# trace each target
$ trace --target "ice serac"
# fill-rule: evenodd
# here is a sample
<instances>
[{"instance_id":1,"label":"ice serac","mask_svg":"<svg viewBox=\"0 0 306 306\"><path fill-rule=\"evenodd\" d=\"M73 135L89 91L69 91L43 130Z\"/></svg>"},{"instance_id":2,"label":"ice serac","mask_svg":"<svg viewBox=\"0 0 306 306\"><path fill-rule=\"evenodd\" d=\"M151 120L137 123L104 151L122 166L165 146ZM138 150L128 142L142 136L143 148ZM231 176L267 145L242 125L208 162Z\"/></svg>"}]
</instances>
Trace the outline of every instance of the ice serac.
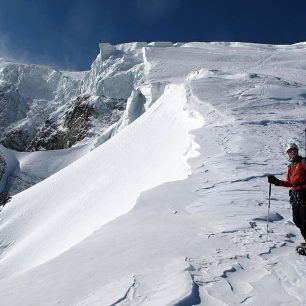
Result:
<instances>
[{"instance_id":1,"label":"ice serac","mask_svg":"<svg viewBox=\"0 0 306 306\"><path fill-rule=\"evenodd\" d=\"M119 120L105 130L101 130L101 135L96 139L93 147L97 147L104 143L104 142L108 140L134 121L142 115L146 110L145 106L146 104L146 98L143 94L140 89L135 89L127 101L125 110L123 114Z\"/></svg>"},{"instance_id":2,"label":"ice serac","mask_svg":"<svg viewBox=\"0 0 306 306\"><path fill-rule=\"evenodd\" d=\"M87 72L82 82L80 89L80 93L83 94L91 93L97 95L103 95L108 97L126 99L130 96L134 88L141 84L144 76L143 71L143 63L142 46L146 46L146 43L135 43L118 45L114 46L109 44L100 44L100 52L96 59L93 63L89 72Z\"/></svg>"},{"instance_id":3,"label":"ice serac","mask_svg":"<svg viewBox=\"0 0 306 306\"><path fill-rule=\"evenodd\" d=\"M146 102L145 96L143 95L139 89L135 89L132 93L127 102L127 106L126 111L120 121L117 130L117 132L124 128L130 124L143 114L145 112L145 108L144 106Z\"/></svg>"},{"instance_id":4,"label":"ice serac","mask_svg":"<svg viewBox=\"0 0 306 306\"><path fill-rule=\"evenodd\" d=\"M98 134L99 138L96 144L100 144L107 140L124 127L141 115L144 111L138 111L139 104L136 100L133 93L136 89L138 98L141 94L138 87L144 83L143 56L142 48L148 43L133 43L118 45L112 45L104 42L100 46L100 52L93 64L90 71L86 72L77 92L77 97L67 102L65 107L58 109L49 116L46 122L32 142L30 148L33 149L56 149L65 148L93 139ZM85 102L80 105L79 101L92 100L95 96L97 101L105 101L104 113L97 103L93 104L87 106L87 110L82 118L80 118L81 114L85 110L80 110L80 106L85 107ZM126 105L129 98L128 106L126 110ZM83 121L80 129L80 120ZM121 119L121 113L125 110Z\"/></svg>"},{"instance_id":5,"label":"ice serac","mask_svg":"<svg viewBox=\"0 0 306 306\"><path fill-rule=\"evenodd\" d=\"M124 110L126 102L133 92L144 82L143 55L142 48L149 44L140 42L116 45L105 43L100 45L100 51L89 72L75 72L59 71L46 66L21 64L2 60L0 64L0 107L4 110L0 115L0 123L1 141L6 147L20 151L26 151L56 149L66 148L73 145L77 145L104 132L106 128L112 125L118 111L116 104L120 103L120 110ZM87 100L88 96L99 101L104 101L106 105L114 104L115 106L113 110L114 116L109 114L113 107L105 108L105 113L101 112L101 106L92 105L92 111L86 113L86 118L82 118L82 125L88 127L87 131L83 128L77 131L75 127L80 121L80 101ZM102 121L102 130L98 126L94 129L89 128ZM66 119L71 113L76 114L71 118Z\"/></svg>"}]
</instances>

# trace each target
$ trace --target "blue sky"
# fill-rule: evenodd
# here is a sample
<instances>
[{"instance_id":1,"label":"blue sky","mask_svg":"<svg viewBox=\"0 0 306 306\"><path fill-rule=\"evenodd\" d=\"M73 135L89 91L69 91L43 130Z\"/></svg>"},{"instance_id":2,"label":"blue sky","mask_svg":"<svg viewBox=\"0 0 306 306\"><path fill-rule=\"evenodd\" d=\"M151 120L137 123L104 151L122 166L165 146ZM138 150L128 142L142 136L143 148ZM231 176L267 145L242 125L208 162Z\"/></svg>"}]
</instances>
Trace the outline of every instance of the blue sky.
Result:
<instances>
[{"instance_id":1,"label":"blue sky","mask_svg":"<svg viewBox=\"0 0 306 306\"><path fill-rule=\"evenodd\" d=\"M44 64L53 66L60 69L81 70L88 70L99 51L98 44L102 42L118 43L136 41L158 41L163 40L175 42L182 41L237 41L282 44L288 44L306 41L306 0L252 0L106 0L0 0L0 55L10 57L23 62Z\"/></svg>"}]
</instances>

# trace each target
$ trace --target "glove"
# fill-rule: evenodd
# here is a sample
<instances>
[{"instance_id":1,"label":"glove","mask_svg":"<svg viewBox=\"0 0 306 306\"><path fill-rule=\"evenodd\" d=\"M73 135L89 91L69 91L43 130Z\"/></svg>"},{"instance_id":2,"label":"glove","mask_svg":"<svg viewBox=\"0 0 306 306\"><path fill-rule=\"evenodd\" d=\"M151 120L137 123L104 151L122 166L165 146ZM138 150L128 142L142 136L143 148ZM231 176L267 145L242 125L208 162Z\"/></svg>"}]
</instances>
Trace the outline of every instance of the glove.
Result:
<instances>
[{"instance_id":1,"label":"glove","mask_svg":"<svg viewBox=\"0 0 306 306\"><path fill-rule=\"evenodd\" d=\"M274 176L270 175L269 177L268 175L268 182L275 185L275 186L279 186L280 180L279 180Z\"/></svg>"}]
</instances>

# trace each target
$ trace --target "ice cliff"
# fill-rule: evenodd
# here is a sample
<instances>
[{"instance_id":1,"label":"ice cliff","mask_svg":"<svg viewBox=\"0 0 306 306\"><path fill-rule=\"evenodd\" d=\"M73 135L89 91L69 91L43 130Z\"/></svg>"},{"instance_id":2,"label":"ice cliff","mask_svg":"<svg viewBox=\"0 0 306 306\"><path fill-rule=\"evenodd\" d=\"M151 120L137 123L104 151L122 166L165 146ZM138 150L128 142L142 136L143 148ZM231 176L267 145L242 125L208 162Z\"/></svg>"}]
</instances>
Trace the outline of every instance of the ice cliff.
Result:
<instances>
[{"instance_id":1,"label":"ice cliff","mask_svg":"<svg viewBox=\"0 0 306 306\"><path fill-rule=\"evenodd\" d=\"M105 43L100 44L100 51L90 70L83 72L70 72L60 71L44 66L22 64L5 60L0 60L0 105L1 109L0 118L0 142L8 148L20 151L31 151L67 148L92 139L97 136L101 137L109 127L119 122L113 132L119 130L125 125L132 121L144 111L139 111L139 103L143 105L153 100L150 88L160 87L160 84L147 84L145 74L146 65L144 59L144 47L160 46L158 43L137 42L117 45ZM140 93L142 87L145 94ZM141 101L136 101L139 96ZM135 91L138 92L135 99ZM126 108L129 99L128 109Z\"/></svg>"},{"instance_id":2,"label":"ice cliff","mask_svg":"<svg viewBox=\"0 0 306 306\"><path fill-rule=\"evenodd\" d=\"M173 46L171 42L157 42L151 43L137 42L115 45L101 42L99 52L89 71L77 72L60 71L46 66L24 64L0 59L0 143L6 148L21 152L44 151L63 149L78 147L89 144L90 149L94 149L116 134L143 114L163 93L168 82L146 78L152 67L146 57L146 48L163 48ZM20 165L14 171L8 182L10 194L15 194L43 180L45 176L35 174L28 170L24 171ZM5 172L5 160L3 156L0 171ZM0 191L4 190L4 180ZM59 170L59 167L50 167Z\"/></svg>"}]
</instances>

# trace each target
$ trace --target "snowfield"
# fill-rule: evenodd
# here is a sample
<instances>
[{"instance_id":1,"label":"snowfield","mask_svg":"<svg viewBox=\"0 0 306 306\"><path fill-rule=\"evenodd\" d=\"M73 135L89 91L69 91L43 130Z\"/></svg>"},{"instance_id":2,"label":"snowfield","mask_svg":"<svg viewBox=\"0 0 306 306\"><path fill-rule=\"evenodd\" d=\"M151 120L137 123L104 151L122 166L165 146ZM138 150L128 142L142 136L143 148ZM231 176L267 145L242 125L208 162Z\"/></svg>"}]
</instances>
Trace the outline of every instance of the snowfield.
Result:
<instances>
[{"instance_id":1,"label":"snowfield","mask_svg":"<svg viewBox=\"0 0 306 306\"><path fill-rule=\"evenodd\" d=\"M289 141L300 145L300 153L304 155L304 130L306 123L306 43L284 46L235 43L192 43L176 45L157 43L153 44L136 44L142 51L145 79L136 89L146 97L145 113L98 147L99 139L81 146L65 150L28 153L18 153L1 148L11 174L14 169L45 180L18 194L0 211L0 305L45 306L49 305L100 306L114 305L177 306L206 305L212 306L235 305L306 305L305 284L306 257L296 255L295 246L302 240L299 231L292 222L287 189L272 187L271 209L268 236L267 232L268 192L267 175L274 174L280 178L285 177L288 163L284 148ZM125 48L102 45L111 54ZM139 62L141 54L138 49L135 54Z\"/></svg>"}]
</instances>

